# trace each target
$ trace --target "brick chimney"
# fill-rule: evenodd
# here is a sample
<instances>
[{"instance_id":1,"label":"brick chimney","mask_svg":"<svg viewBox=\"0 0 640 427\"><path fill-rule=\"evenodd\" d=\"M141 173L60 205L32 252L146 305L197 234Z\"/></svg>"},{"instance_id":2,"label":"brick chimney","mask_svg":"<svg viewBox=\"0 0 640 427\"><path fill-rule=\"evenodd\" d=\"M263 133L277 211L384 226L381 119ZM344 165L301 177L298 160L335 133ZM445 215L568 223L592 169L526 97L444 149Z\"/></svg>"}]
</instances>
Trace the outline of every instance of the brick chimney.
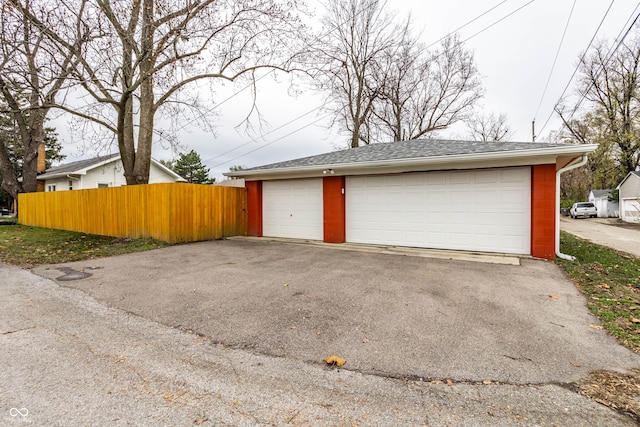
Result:
<instances>
[{"instance_id":1,"label":"brick chimney","mask_svg":"<svg viewBox=\"0 0 640 427\"><path fill-rule=\"evenodd\" d=\"M37 156L37 173L41 173L45 171L46 169L46 154L45 145L46 144L42 143L38 145Z\"/></svg>"}]
</instances>

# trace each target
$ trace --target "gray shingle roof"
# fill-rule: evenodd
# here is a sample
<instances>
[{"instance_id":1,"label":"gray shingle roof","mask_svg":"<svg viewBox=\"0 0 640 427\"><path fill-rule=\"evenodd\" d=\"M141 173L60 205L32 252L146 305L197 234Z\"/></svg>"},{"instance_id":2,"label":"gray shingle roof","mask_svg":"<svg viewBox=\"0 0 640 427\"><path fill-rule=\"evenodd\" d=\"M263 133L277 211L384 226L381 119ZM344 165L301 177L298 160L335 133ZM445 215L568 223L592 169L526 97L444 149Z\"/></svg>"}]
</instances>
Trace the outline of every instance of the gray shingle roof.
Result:
<instances>
[{"instance_id":1,"label":"gray shingle roof","mask_svg":"<svg viewBox=\"0 0 640 427\"><path fill-rule=\"evenodd\" d=\"M49 177L56 176L63 174L72 174L99 164L113 158L119 157L119 154L114 153L89 159L81 160L78 161L60 165L56 167L46 170L43 174L38 176L38 179L45 179Z\"/></svg>"},{"instance_id":2,"label":"gray shingle roof","mask_svg":"<svg viewBox=\"0 0 640 427\"><path fill-rule=\"evenodd\" d=\"M352 164L389 160L393 160L473 154L525 150L534 150L555 147L565 147L569 144L532 143L528 142L495 142L473 141L441 140L411 140L413 141L381 143L322 154L249 168L241 172L313 166Z\"/></svg>"},{"instance_id":3,"label":"gray shingle roof","mask_svg":"<svg viewBox=\"0 0 640 427\"><path fill-rule=\"evenodd\" d=\"M592 192L595 198L598 198L610 195L612 190L592 190Z\"/></svg>"}]
</instances>

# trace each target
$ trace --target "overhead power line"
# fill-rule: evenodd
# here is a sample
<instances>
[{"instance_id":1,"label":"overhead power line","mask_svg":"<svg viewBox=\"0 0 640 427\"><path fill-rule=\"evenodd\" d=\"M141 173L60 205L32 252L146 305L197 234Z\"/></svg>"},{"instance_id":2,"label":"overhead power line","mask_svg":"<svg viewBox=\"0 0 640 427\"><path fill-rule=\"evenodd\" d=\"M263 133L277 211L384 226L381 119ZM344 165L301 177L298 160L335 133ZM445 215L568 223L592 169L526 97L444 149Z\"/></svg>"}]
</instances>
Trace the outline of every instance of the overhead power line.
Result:
<instances>
[{"instance_id":1,"label":"overhead power line","mask_svg":"<svg viewBox=\"0 0 640 427\"><path fill-rule=\"evenodd\" d=\"M310 123L300 127L289 133L279 138L274 140L254 149L247 152L241 155L226 161L217 164L211 167L214 168L224 165L239 159L268 146L275 143L296 133L323 120L329 117L333 113L330 113Z\"/></svg>"},{"instance_id":2,"label":"overhead power line","mask_svg":"<svg viewBox=\"0 0 640 427\"><path fill-rule=\"evenodd\" d=\"M300 115L276 128L262 135L262 137L266 136L275 132L289 125L310 114L323 108L327 103L327 102L319 106ZM247 142L242 144L234 148L205 160L204 159L202 163L214 160L239 149L254 142L258 142L256 138L252 138Z\"/></svg>"},{"instance_id":3,"label":"overhead power line","mask_svg":"<svg viewBox=\"0 0 640 427\"><path fill-rule=\"evenodd\" d=\"M572 16L577 0L574 0L565 26L562 34L561 39L556 52L547 80L534 116L534 121L538 113L546 93L557 62L558 57L562 47L569 24L571 20Z\"/></svg>"},{"instance_id":4,"label":"overhead power line","mask_svg":"<svg viewBox=\"0 0 640 427\"><path fill-rule=\"evenodd\" d=\"M555 105L557 106L564 96L575 76L584 58L594 41L598 33L610 11L612 7L616 0L612 0L588 44L586 48L567 83L564 88L558 100ZM541 135L548 124L555 111L553 108L542 127L537 133Z\"/></svg>"},{"instance_id":5,"label":"overhead power line","mask_svg":"<svg viewBox=\"0 0 640 427\"><path fill-rule=\"evenodd\" d=\"M530 0L530 1L511 12L500 19L496 21L479 31L470 36L462 41L461 43L463 43L491 28L499 23L513 15L527 6L534 2L536 0Z\"/></svg>"},{"instance_id":6,"label":"overhead power line","mask_svg":"<svg viewBox=\"0 0 640 427\"><path fill-rule=\"evenodd\" d=\"M603 72L615 53L620 47L625 39L628 35L640 17L640 13L636 15L636 16L632 23L631 23L622 37L618 36L619 40L618 42L614 41L613 45L611 47L599 69L594 77L594 80L598 78L602 72ZM594 84L594 81L591 81L588 88L582 93L571 114L568 120L571 120L579 108L583 100L584 100ZM633 11L635 12L640 6L640 2ZM624 31L624 26L622 31Z\"/></svg>"},{"instance_id":7,"label":"overhead power line","mask_svg":"<svg viewBox=\"0 0 640 427\"><path fill-rule=\"evenodd\" d=\"M287 137L319 122L330 116L332 112L315 121L299 128L286 135L247 152L239 156L212 166L214 168L232 162L281 140ZM472 35L461 41L460 44L463 44L513 15L535 1L536 0L530 0L530 1L521 6ZM462 26L460 28L464 27L470 23L485 15L489 12L507 1L505 0ZM227 153L235 150L235 148L224 153L213 158L217 158ZM438 40L441 41L453 33L450 33ZM240 146L243 147L256 140L253 140ZM323 107L317 107L310 111L311 112L315 111ZM293 121L279 127L279 129L296 120L295 118ZM439 57L445 53L440 53ZM309 113L306 113L301 116L307 115Z\"/></svg>"},{"instance_id":8,"label":"overhead power line","mask_svg":"<svg viewBox=\"0 0 640 427\"><path fill-rule=\"evenodd\" d=\"M451 31L436 41L428 45L425 49L427 49L435 45L455 33L469 25L490 12L497 8L509 0L504 0L496 5L462 25Z\"/></svg>"},{"instance_id":9,"label":"overhead power line","mask_svg":"<svg viewBox=\"0 0 640 427\"><path fill-rule=\"evenodd\" d=\"M269 70L271 71L265 73L248 84L221 101L208 110L212 112L214 111L224 104L240 94L250 88L273 72L273 70ZM331 34L331 30L326 32L318 35L304 45L303 49L310 47L314 43ZM180 126L176 131L180 131L184 129L192 124L200 118L197 117ZM374 3L371 4L357 13L355 17L365 12L370 8L374 7Z\"/></svg>"}]
</instances>

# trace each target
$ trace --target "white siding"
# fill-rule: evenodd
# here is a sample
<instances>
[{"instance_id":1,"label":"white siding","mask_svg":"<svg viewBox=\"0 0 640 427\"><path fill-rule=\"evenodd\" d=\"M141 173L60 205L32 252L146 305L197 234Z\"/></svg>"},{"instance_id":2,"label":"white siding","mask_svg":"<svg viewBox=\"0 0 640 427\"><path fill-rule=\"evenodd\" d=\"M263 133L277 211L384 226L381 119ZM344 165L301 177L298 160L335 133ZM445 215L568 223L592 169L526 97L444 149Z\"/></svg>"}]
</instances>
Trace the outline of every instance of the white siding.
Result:
<instances>
[{"instance_id":1,"label":"white siding","mask_svg":"<svg viewBox=\"0 0 640 427\"><path fill-rule=\"evenodd\" d=\"M105 185L109 187L114 187L127 185L121 160L118 159L104 165L96 167L87 171L86 175L72 174L68 174L76 179L72 179L65 177L45 180L45 191L48 191L49 186L55 184L56 186L56 191L60 191L69 190L69 181L73 180L73 190L99 188L99 184ZM177 182L174 178L156 165L152 163L150 169L149 184L171 182Z\"/></svg>"}]
</instances>

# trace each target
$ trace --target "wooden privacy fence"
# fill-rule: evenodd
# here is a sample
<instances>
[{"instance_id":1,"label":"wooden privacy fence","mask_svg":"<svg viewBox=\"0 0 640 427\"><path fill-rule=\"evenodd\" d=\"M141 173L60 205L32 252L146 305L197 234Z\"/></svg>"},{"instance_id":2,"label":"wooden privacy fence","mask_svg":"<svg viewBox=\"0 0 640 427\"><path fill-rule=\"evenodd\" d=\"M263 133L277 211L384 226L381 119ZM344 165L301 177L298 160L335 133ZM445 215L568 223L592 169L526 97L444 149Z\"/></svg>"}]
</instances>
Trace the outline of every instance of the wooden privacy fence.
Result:
<instances>
[{"instance_id":1,"label":"wooden privacy fence","mask_svg":"<svg viewBox=\"0 0 640 427\"><path fill-rule=\"evenodd\" d=\"M239 188L179 183L167 183L80 190L20 194L18 198L18 223L25 225L68 230L118 237L138 238L151 237L171 243L178 243L217 239L246 234L246 189Z\"/></svg>"}]
</instances>

